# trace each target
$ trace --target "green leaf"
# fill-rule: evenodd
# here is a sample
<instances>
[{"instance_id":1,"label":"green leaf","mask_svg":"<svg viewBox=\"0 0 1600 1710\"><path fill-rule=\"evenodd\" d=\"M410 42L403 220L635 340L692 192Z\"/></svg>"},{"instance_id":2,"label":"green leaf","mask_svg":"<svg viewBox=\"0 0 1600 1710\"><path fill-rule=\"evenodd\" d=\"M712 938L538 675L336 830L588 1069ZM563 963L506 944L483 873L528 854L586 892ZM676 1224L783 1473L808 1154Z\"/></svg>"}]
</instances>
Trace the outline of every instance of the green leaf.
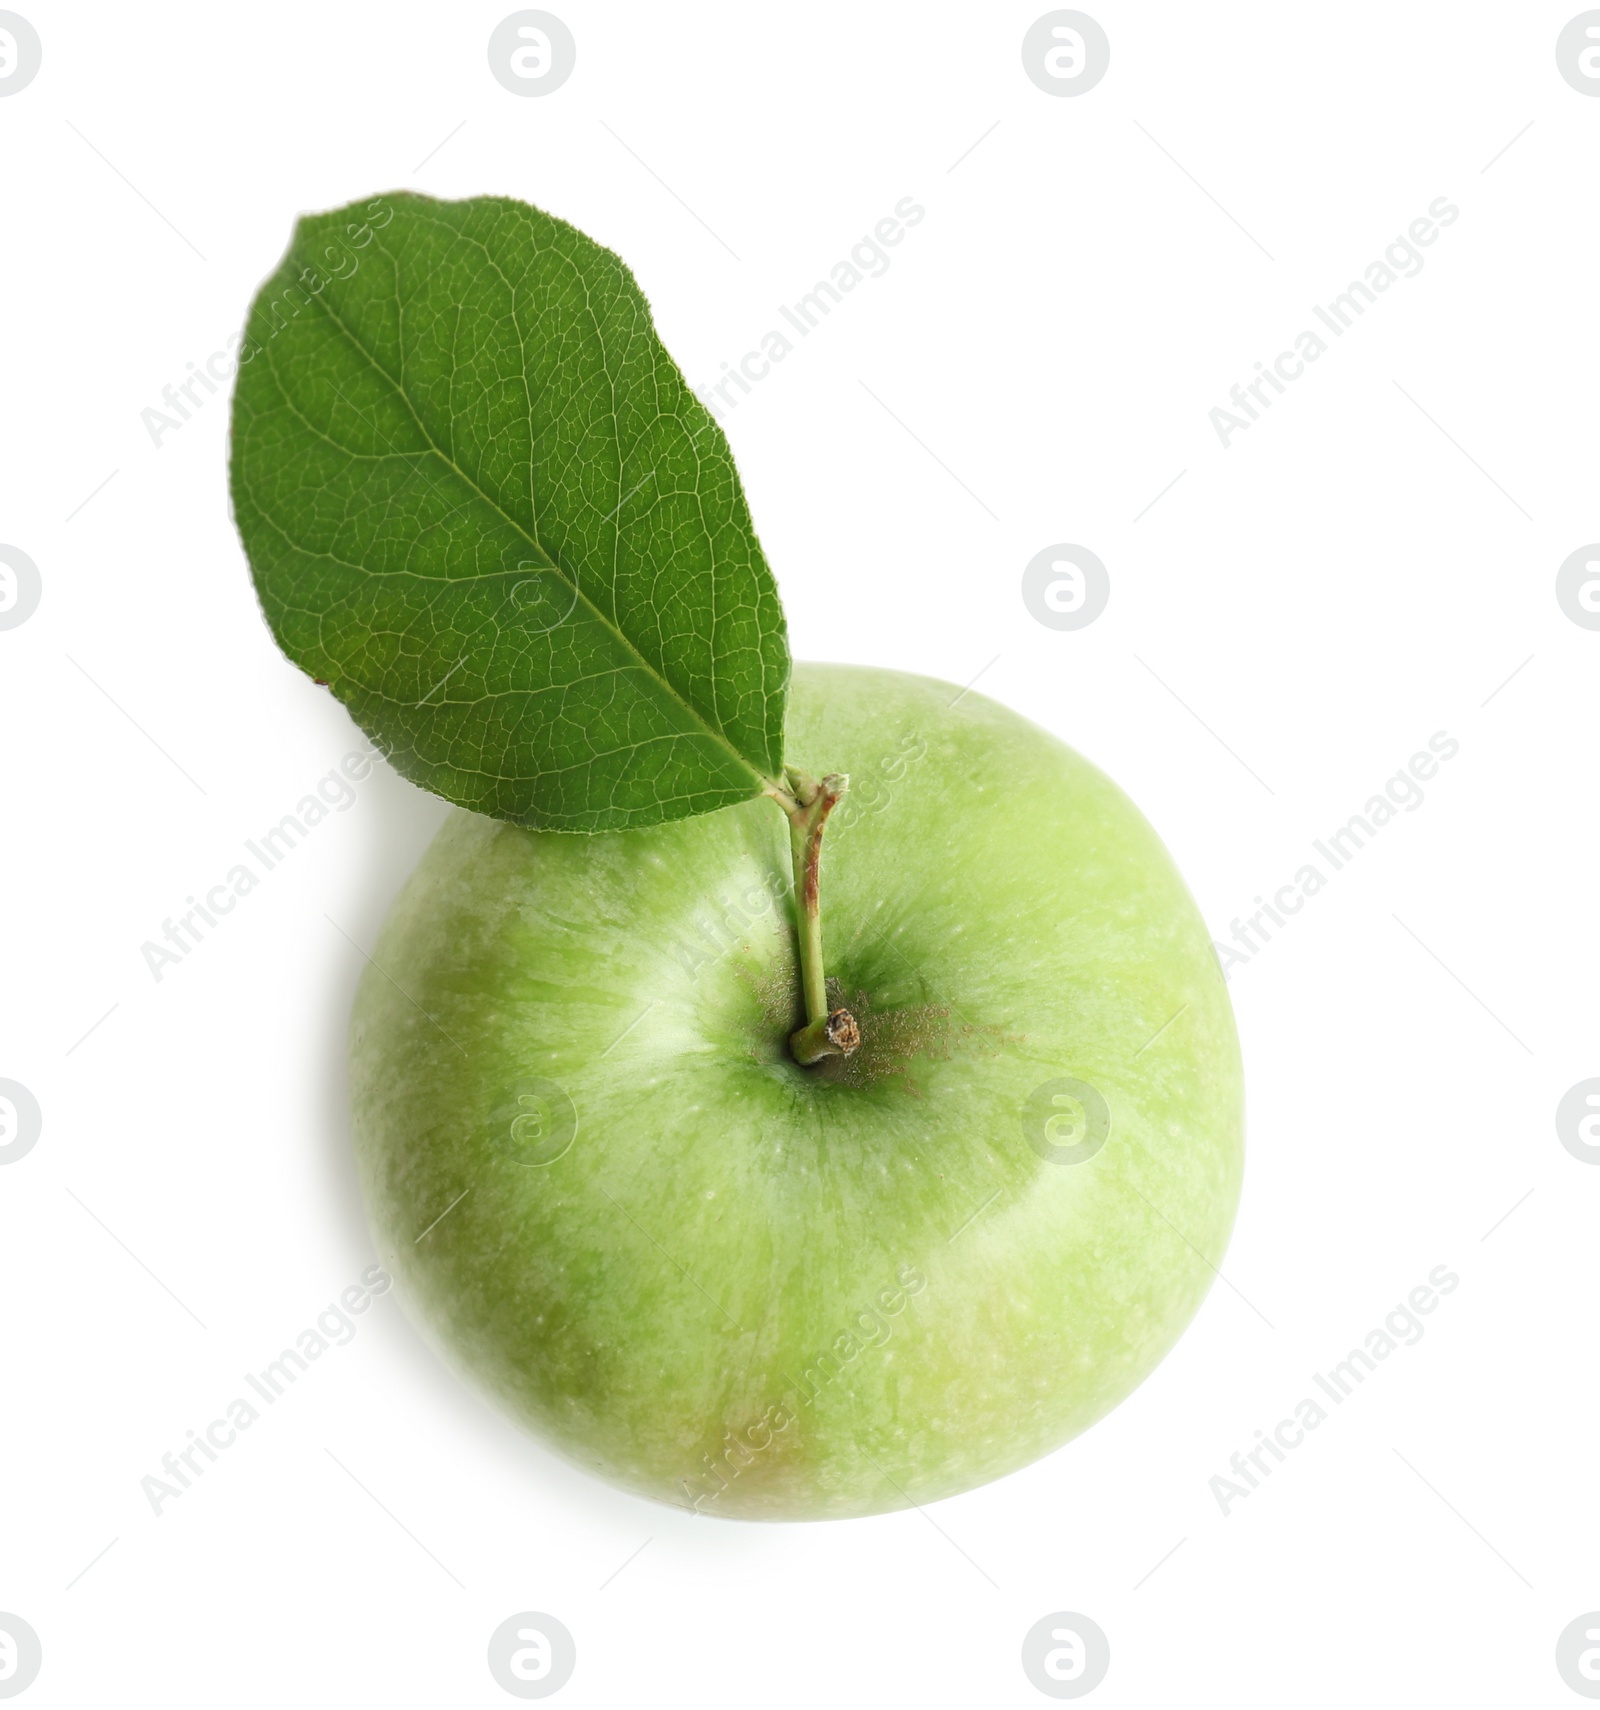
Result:
<instances>
[{"instance_id":1,"label":"green leaf","mask_svg":"<svg viewBox=\"0 0 1600 1710\"><path fill-rule=\"evenodd\" d=\"M449 202L397 193L299 222L288 256L257 297L248 321L233 409L231 479L234 512L269 626L291 660L330 688L404 776L460 805L504 819L563 831L600 831L682 818L747 799L780 774L789 659L783 613L724 437L658 340L644 296L621 259L560 220L506 197Z\"/></svg>"}]
</instances>

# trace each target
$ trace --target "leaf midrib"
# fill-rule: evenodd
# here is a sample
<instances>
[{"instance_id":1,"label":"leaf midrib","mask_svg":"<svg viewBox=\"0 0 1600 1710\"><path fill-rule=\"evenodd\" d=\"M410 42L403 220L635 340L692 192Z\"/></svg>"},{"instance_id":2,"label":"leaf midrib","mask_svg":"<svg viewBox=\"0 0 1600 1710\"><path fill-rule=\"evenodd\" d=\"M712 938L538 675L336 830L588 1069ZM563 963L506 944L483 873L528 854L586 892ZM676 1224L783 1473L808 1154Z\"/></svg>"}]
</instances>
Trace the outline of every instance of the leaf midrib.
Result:
<instances>
[{"instance_id":1,"label":"leaf midrib","mask_svg":"<svg viewBox=\"0 0 1600 1710\"><path fill-rule=\"evenodd\" d=\"M565 568L531 531L487 493L442 449L403 387L337 314L324 292L314 298L349 346L386 382L407 410L432 454L543 557L546 567L561 578L604 628L614 636L661 689L688 712L695 722L745 770L762 790L771 787L771 781L743 755L719 728L712 724L661 673L609 616L586 594L576 576ZM518 343L526 357L526 345L518 328ZM391 442L391 454L405 456ZM534 427L529 421L530 441L536 438ZM376 420L371 424L382 434ZM614 383L607 369L608 382Z\"/></svg>"}]
</instances>

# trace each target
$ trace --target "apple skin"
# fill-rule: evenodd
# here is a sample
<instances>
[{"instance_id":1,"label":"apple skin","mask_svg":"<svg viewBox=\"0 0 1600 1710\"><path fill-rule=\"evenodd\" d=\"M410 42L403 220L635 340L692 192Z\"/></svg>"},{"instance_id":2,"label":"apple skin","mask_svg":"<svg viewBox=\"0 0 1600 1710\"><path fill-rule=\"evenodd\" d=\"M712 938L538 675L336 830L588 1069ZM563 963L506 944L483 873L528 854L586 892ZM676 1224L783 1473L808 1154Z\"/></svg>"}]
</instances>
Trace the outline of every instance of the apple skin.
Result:
<instances>
[{"instance_id":1,"label":"apple skin","mask_svg":"<svg viewBox=\"0 0 1600 1710\"><path fill-rule=\"evenodd\" d=\"M725 1518L796 1520L867 1515L950 1496L1027 1465L1104 1416L1154 1368L1195 1313L1221 1260L1237 1205L1243 1161L1241 1063L1227 991L1198 911L1154 830L1112 781L1049 734L982 696L923 678L850 666L797 666L788 716L788 763L854 776L823 847L825 961L868 1035L856 1057L801 1070L785 1045L799 1014L787 822L767 799L656 828L590 836L533 832L460 811L448 821L397 901L357 997L352 1026L352 1116L359 1172L380 1250L415 1318L443 1354L518 1421L576 1464L641 1494ZM1062 1078L1096 1088L1110 1117L1109 1137L1094 1151L1084 1103L1050 1103Z\"/></svg>"}]
</instances>

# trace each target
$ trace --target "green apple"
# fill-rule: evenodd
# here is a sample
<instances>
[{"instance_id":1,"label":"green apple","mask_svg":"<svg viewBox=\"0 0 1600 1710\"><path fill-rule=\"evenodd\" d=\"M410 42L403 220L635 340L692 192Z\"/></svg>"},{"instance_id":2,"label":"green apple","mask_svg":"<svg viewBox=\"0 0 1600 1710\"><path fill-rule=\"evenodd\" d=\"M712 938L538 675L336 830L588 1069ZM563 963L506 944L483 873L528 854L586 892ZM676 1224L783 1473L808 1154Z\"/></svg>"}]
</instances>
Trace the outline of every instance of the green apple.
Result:
<instances>
[{"instance_id":1,"label":"green apple","mask_svg":"<svg viewBox=\"0 0 1600 1710\"><path fill-rule=\"evenodd\" d=\"M1196 907L1153 829L1114 783L1052 736L982 696L923 678L849 666L796 668L786 748L794 765L854 775L827 839L823 936L831 999L850 1005L861 1047L802 1069L787 1045L801 1009L788 829L766 800L643 829L588 836L538 832L457 810L397 902L357 998L352 1033L354 1131L361 1178L381 1250L415 1316L449 1360L570 1461L647 1496L728 1518L809 1519L864 1515L949 1496L1026 1465L1104 1416L1154 1368L1194 1314L1223 1257L1243 1169L1241 1067L1228 995Z\"/></svg>"}]
</instances>

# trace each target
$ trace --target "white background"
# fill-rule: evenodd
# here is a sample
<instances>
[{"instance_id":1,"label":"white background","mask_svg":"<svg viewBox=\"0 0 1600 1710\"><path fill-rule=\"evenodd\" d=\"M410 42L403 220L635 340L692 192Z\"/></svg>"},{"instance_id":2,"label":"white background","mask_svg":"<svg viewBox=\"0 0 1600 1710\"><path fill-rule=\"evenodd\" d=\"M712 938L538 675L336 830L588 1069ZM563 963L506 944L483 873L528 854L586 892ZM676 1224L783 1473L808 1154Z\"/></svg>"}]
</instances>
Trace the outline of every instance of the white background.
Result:
<instances>
[{"instance_id":1,"label":"white background","mask_svg":"<svg viewBox=\"0 0 1600 1710\"><path fill-rule=\"evenodd\" d=\"M1081 98L1052 99L1024 77L1019 46L1037 6L555 5L579 47L572 80L545 99L518 99L491 78L484 50L500 6L75 7L19 0L45 46L38 80L1 104L0 535L39 564L43 602L0 642L6 820L1 1072L37 1095L44 1137L0 1176L1 1608L26 1617L45 1646L30 1704L502 1704L484 1645L510 1613L548 1610L578 1641L564 1703L1035 1704L1019 1646L1040 1616L1082 1610L1110 1636L1111 1668L1093 1703L1565 1705L1555 1638L1600 1599L1594 1430L1597 1170L1561 1149L1552 1115L1567 1088L1596 1073L1596 633L1567 620L1553 593L1559 562L1597 536L1595 275L1600 109L1557 75L1554 46L1570 5L1089 5L1112 42L1109 75ZM801 657L849 658L969 682L1056 731L1119 779L1167 839L1219 941L1440 729L1460 755L1232 981L1249 1085L1249 1168L1226 1273L1174 1354L1115 1414L1039 1465L929 1511L830 1525L755 1526L695 1518L594 1483L523 1438L439 1367L388 1297L158 1519L139 1486L372 1261L343 1120L343 1030L362 955L443 810L384 772L157 984L139 950L359 742L341 710L275 653L227 511L225 394L154 445L140 415L230 339L301 212L394 188L518 195L574 222L631 262L690 380L711 381L906 195L927 219L726 421ZM1440 1263L1460 1288L1262 1487L1225 1517L1207 1485ZM1461 217L1259 423L1222 448L1207 418L1441 195ZM1110 607L1078 633L1046 630L1021 603L1022 566L1051 542L1083 543L1110 569Z\"/></svg>"}]
</instances>

